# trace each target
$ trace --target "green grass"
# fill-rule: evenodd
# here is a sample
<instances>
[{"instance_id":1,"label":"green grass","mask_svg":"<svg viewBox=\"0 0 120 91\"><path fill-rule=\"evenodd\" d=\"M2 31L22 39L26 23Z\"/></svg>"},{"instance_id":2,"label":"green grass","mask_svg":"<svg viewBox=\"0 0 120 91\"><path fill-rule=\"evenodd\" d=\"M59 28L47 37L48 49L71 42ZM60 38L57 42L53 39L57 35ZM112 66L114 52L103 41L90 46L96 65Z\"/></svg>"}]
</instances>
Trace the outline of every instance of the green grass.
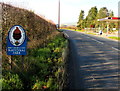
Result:
<instances>
[{"instance_id":1,"label":"green grass","mask_svg":"<svg viewBox=\"0 0 120 91\"><path fill-rule=\"evenodd\" d=\"M66 30L71 30L75 31L75 29L66 28L62 28Z\"/></svg>"},{"instance_id":2,"label":"green grass","mask_svg":"<svg viewBox=\"0 0 120 91\"><path fill-rule=\"evenodd\" d=\"M83 32L83 30L78 30L78 29L75 31L79 31Z\"/></svg>"},{"instance_id":3,"label":"green grass","mask_svg":"<svg viewBox=\"0 0 120 91\"><path fill-rule=\"evenodd\" d=\"M97 35L95 33L89 32L86 34Z\"/></svg>"},{"instance_id":4,"label":"green grass","mask_svg":"<svg viewBox=\"0 0 120 91\"><path fill-rule=\"evenodd\" d=\"M110 36L112 37L108 37L111 39L120 40L120 37Z\"/></svg>"}]
</instances>

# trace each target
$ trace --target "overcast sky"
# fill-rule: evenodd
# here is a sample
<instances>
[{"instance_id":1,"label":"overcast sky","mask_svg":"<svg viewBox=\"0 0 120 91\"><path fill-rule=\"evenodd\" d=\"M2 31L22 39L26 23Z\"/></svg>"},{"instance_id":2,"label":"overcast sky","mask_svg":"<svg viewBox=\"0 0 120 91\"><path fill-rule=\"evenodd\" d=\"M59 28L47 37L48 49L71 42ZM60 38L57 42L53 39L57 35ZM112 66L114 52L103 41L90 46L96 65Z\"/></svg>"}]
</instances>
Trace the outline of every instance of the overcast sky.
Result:
<instances>
[{"instance_id":1,"label":"overcast sky","mask_svg":"<svg viewBox=\"0 0 120 91\"><path fill-rule=\"evenodd\" d=\"M113 10L116 17L117 15L118 17L118 4L119 0L60 0L61 4L61 24L76 22L78 21L78 17L81 10L84 10L85 12L85 17L87 14L89 9L92 7L96 6L98 9L98 10L103 7L107 7L109 11L110 10ZM55 22L56 24L58 20L58 0L0 0L0 2L5 2L9 4L11 4L18 7L25 8L31 10L32 10L37 14L39 14L46 17L46 18L51 20Z\"/></svg>"}]
</instances>

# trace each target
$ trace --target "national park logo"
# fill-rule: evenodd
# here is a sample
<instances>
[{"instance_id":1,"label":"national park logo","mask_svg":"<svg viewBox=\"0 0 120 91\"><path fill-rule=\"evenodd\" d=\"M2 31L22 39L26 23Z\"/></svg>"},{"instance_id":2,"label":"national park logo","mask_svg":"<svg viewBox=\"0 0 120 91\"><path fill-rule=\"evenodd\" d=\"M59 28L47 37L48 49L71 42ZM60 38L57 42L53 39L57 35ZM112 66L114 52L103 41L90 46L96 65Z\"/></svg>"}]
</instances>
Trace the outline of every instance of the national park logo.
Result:
<instances>
[{"instance_id":1,"label":"national park logo","mask_svg":"<svg viewBox=\"0 0 120 91\"><path fill-rule=\"evenodd\" d=\"M13 44L15 46L19 46L24 42L25 38L25 32L21 26L17 25L13 26L10 30L9 35L9 39L12 45Z\"/></svg>"}]
</instances>

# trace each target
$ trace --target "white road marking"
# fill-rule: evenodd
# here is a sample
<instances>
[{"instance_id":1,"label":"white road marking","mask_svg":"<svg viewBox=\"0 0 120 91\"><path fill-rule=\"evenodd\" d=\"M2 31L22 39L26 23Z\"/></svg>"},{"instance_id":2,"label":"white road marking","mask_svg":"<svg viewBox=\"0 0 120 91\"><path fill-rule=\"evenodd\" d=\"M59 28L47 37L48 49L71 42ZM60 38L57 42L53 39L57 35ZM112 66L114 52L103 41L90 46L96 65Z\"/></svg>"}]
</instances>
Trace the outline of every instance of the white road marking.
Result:
<instances>
[{"instance_id":1,"label":"white road marking","mask_svg":"<svg viewBox=\"0 0 120 91\"><path fill-rule=\"evenodd\" d=\"M69 37L67 33L65 33L63 34L67 37Z\"/></svg>"},{"instance_id":2,"label":"white road marking","mask_svg":"<svg viewBox=\"0 0 120 91\"><path fill-rule=\"evenodd\" d=\"M101 44L105 44L104 43L99 41L95 39L91 39ZM120 51L120 50L114 47L111 48L115 50L117 51Z\"/></svg>"},{"instance_id":3,"label":"white road marking","mask_svg":"<svg viewBox=\"0 0 120 91\"><path fill-rule=\"evenodd\" d=\"M86 37L89 38L91 37Z\"/></svg>"},{"instance_id":4,"label":"white road marking","mask_svg":"<svg viewBox=\"0 0 120 91\"><path fill-rule=\"evenodd\" d=\"M99 41L95 39L91 39L101 44L105 44L104 43Z\"/></svg>"},{"instance_id":5,"label":"white road marking","mask_svg":"<svg viewBox=\"0 0 120 91\"><path fill-rule=\"evenodd\" d=\"M111 48L118 51L120 51L120 50L114 47Z\"/></svg>"}]
</instances>

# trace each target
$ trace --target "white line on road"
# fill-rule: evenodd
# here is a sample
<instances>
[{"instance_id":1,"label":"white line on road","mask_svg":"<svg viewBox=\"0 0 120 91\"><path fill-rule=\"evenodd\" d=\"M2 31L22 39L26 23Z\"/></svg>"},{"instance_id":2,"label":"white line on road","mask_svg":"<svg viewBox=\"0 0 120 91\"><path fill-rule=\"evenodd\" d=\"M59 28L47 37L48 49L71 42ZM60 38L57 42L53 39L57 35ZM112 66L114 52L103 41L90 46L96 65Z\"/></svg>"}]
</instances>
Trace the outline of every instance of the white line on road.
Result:
<instances>
[{"instance_id":1,"label":"white line on road","mask_svg":"<svg viewBox=\"0 0 120 91\"><path fill-rule=\"evenodd\" d=\"M65 33L63 34L67 37L69 37L67 33Z\"/></svg>"},{"instance_id":2,"label":"white line on road","mask_svg":"<svg viewBox=\"0 0 120 91\"><path fill-rule=\"evenodd\" d=\"M101 44L105 44L104 43L99 41L95 39L91 39Z\"/></svg>"},{"instance_id":3,"label":"white line on road","mask_svg":"<svg viewBox=\"0 0 120 91\"><path fill-rule=\"evenodd\" d=\"M85 38L89 38L91 37L87 37Z\"/></svg>"},{"instance_id":4,"label":"white line on road","mask_svg":"<svg viewBox=\"0 0 120 91\"><path fill-rule=\"evenodd\" d=\"M91 39L101 44L105 44L104 43L99 41L95 39ZM120 51L120 50L114 47L111 48L115 50L117 51Z\"/></svg>"},{"instance_id":5,"label":"white line on road","mask_svg":"<svg viewBox=\"0 0 120 91\"><path fill-rule=\"evenodd\" d=\"M111 48L118 51L120 51L120 50L114 47Z\"/></svg>"}]
</instances>

